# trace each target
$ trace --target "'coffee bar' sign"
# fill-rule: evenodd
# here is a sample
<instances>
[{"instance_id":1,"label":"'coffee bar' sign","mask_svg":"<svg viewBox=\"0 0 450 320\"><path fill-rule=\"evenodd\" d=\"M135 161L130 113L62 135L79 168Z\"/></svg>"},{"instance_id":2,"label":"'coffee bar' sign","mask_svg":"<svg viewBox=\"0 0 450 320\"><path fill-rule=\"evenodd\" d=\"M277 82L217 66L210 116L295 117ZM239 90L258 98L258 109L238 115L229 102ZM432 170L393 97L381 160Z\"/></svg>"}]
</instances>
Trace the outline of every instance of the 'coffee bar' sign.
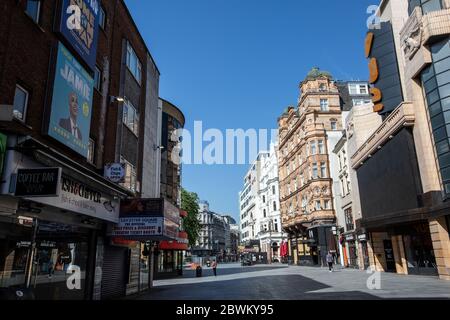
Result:
<instances>
[{"instance_id":1,"label":"'coffee bar' sign","mask_svg":"<svg viewBox=\"0 0 450 320\"><path fill-rule=\"evenodd\" d=\"M35 168L33 169L18 169L18 171L15 180L15 187L14 194L15 196L30 197L45 197L52 196L57 197L59 193L59 185L61 174L61 168Z\"/></svg>"}]
</instances>

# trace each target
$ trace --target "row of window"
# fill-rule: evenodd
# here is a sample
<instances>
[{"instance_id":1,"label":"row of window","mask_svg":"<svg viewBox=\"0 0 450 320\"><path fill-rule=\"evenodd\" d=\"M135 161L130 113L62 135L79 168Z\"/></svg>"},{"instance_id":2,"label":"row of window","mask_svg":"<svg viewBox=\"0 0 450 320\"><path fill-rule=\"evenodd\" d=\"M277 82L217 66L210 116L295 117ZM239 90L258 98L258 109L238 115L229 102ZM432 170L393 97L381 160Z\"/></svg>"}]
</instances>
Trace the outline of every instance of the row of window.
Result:
<instances>
[{"instance_id":1,"label":"row of window","mask_svg":"<svg viewBox=\"0 0 450 320\"><path fill-rule=\"evenodd\" d=\"M327 166L325 162L320 162L320 164L313 162L309 171L309 180L313 180L321 178L323 179L328 177L327 172ZM299 177L296 177L288 183L285 189L285 193L283 193L287 196L301 188L306 184L304 173L300 173ZM319 173L319 169L320 171L320 176Z\"/></svg>"},{"instance_id":2,"label":"row of window","mask_svg":"<svg viewBox=\"0 0 450 320\"><path fill-rule=\"evenodd\" d=\"M331 200L327 199L321 200L315 200L314 203L313 207L308 209L308 200L306 196L303 196L302 199L301 205L299 208L299 203L295 200L290 201L288 205L288 209L287 213L291 215L293 215L297 212L301 212L307 214L313 211L330 210L332 209Z\"/></svg>"}]
</instances>

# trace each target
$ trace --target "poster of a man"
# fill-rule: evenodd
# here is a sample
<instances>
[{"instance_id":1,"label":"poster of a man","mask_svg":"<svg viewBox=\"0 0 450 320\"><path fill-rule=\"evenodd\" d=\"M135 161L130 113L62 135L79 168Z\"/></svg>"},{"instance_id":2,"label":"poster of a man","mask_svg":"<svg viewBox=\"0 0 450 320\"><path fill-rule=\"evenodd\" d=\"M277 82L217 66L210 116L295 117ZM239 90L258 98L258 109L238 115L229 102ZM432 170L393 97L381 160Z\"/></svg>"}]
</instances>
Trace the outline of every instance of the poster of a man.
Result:
<instances>
[{"instance_id":1,"label":"poster of a man","mask_svg":"<svg viewBox=\"0 0 450 320\"><path fill-rule=\"evenodd\" d=\"M82 140L82 135L81 131L78 126L77 121L78 114L79 110L78 98L75 92L71 92L69 95L68 100L69 114L69 118L64 118L59 120L59 126L68 131L76 138L80 140Z\"/></svg>"},{"instance_id":2,"label":"poster of a man","mask_svg":"<svg viewBox=\"0 0 450 320\"><path fill-rule=\"evenodd\" d=\"M49 135L86 158L87 157L90 131L92 111L94 79L90 73L83 67L63 44L59 42L56 65L52 101L50 108L48 133Z\"/></svg>"}]
</instances>

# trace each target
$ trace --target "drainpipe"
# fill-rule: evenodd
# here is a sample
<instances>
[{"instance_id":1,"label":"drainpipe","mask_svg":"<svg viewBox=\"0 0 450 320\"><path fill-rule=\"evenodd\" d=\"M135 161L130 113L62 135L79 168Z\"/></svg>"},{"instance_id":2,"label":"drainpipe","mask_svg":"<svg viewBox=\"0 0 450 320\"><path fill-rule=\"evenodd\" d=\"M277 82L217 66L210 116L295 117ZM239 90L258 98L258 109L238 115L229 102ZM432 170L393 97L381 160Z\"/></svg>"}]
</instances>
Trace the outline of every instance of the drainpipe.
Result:
<instances>
[{"instance_id":1,"label":"drainpipe","mask_svg":"<svg viewBox=\"0 0 450 320\"><path fill-rule=\"evenodd\" d=\"M109 98L108 91L110 80L110 64L109 60L106 55L103 59L102 85L101 91L103 96L101 104L99 124L98 133L98 139L96 151L96 166L99 170L103 164L104 148L105 134L105 129L107 108L109 101L108 96Z\"/></svg>"}]
</instances>

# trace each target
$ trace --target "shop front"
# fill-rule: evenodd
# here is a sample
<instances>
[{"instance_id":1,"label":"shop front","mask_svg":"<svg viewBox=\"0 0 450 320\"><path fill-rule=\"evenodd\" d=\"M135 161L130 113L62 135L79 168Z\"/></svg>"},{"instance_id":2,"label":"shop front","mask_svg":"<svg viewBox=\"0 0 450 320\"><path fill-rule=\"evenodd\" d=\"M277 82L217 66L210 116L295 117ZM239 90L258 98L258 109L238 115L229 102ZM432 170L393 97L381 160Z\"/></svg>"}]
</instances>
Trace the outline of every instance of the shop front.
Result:
<instances>
[{"instance_id":1,"label":"shop front","mask_svg":"<svg viewBox=\"0 0 450 320\"><path fill-rule=\"evenodd\" d=\"M19 296L23 294L27 299L50 300L69 300L94 299L94 287L99 285L98 263L97 242L103 235L103 230L118 220L119 199L113 190L108 190L100 179L95 179L84 174L69 163L59 162L56 154L52 156L42 153L39 158L32 158L15 151L9 151L3 179L7 182L2 185L0 200L2 204L9 203L10 213L2 215L0 222L0 286L9 298L16 298L10 294L15 291Z\"/></svg>"},{"instance_id":2,"label":"shop front","mask_svg":"<svg viewBox=\"0 0 450 320\"><path fill-rule=\"evenodd\" d=\"M111 233L111 238L113 242L127 243L129 251L129 265L128 278L135 278L134 291L127 290L127 294L144 291L151 287L153 280L172 275L178 275L182 273L184 251L187 250L187 234L181 231L181 217L180 210L165 199L143 199L137 198L122 201L120 217L118 225L114 227ZM128 286L132 285L129 281Z\"/></svg>"},{"instance_id":3,"label":"shop front","mask_svg":"<svg viewBox=\"0 0 450 320\"><path fill-rule=\"evenodd\" d=\"M351 234L347 234L344 236L345 240L345 248L346 252L345 256L347 257L346 265L350 268L358 268L358 251L355 236L353 233L349 233Z\"/></svg>"},{"instance_id":4,"label":"shop front","mask_svg":"<svg viewBox=\"0 0 450 320\"><path fill-rule=\"evenodd\" d=\"M367 240L368 242L368 237L366 233L362 233L364 234L359 234L357 237L358 241L359 257L359 265L360 269L366 270L370 267L369 256L368 245Z\"/></svg>"}]
</instances>

